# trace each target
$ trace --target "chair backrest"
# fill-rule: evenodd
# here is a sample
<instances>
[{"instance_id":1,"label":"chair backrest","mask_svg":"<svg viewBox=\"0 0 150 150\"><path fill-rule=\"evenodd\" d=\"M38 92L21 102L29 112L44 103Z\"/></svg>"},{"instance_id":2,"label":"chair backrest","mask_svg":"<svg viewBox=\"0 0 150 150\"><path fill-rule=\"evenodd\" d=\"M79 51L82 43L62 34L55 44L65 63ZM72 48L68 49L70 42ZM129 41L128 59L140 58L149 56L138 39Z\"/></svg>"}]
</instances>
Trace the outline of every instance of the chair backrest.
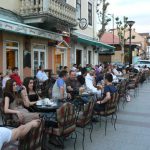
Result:
<instances>
[{"instance_id":1,"label":"chair backrest","mask_svg":"<svg viewBox=\"0 0 150 150\"><path fill-rule=\"evenodd\" d=\"M91 96L89 102L88 103L84 105L83 114L83 116L86 118L84 119L88 119L91 118L93 111L94 105L94 101L93 96Z\"/></svg>"},{"instance_id":2,"label":"chair backrest","mask_svg":"<svg viewBox=\"0 0 150 150\"><path fill-rule=\"evenodd\" d=\"M61 128L62 130L62 134L68 134L74 130L75 130L76 122L76 116L75 112L74 105L68 102L66 103L64 103L57 111L57 116L58 128ZM69 132L65 132L69 127L70 129L70 131Z\"/></svg>"},{"instance_id":3,"label":"chair backrest","mask_svg":"<svg viewBox=\"0 0 150 150\"><path fill-rule=\"evenodd\" d=\"M89 103L84 104L83 108L82 112L83 111L81 114L81 116L78 116L77 119L77 126L82 126L82 127L86 125L91 121L93 113L94 103L95 105L94 98L95 97L91 96L89 101L87 102ZM80 113L77 114L80 115Z\"/></svg>"},{"instance_id":4,"label":"chair backrest","mask_svg":"<svg viewBox=\"0 0 150 150\"><path fill-rule=\"evenodd\" d=\"M116 112L117 108L117 104L119 96L118 92L111 94L111 99L107 101L107 102L105 106L105 114L108 115Z\"/></svg>"},{"instance_id":5,"label":"chair backrest","mask_svg":"<svg viewBox=\"0 0 150 150\"><path fill-rule=\"evenodd\" d=\"M11 114L6 114L4 111L4 100L0 101L0 109L2 120L2 122L4 126L17 127L20 125L19 119L17 120L15 120L13 119Z\"/></svg>"},{"instance_id":6,"label":"chair backrest","mask_svg":"<svg viewBox=\"0 0 150 150\"><path fill-rule=\"evenodd\" d=\"M21 139L19 139L19 144L18 149L21 150L34 150L42 147L42 141L44 130L45 122L46 121L42 120L39 127L37 128L31 129L31 130L26 136Z\"/></svg>"}]
</instances>

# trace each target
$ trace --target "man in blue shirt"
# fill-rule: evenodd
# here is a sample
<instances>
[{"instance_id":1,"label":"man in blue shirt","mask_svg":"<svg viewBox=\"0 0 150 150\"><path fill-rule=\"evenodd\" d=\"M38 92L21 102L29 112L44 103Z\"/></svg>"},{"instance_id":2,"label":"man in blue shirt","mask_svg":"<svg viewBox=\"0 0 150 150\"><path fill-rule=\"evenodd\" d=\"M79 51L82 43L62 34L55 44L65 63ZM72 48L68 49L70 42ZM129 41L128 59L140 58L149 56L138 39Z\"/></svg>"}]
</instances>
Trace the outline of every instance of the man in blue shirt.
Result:
<instances>
[{"instance_id":1,"label":"man in blue shirt","mask_svg":"<svg viewBox=\"0 0 150 150\"><path fill-rule=\"evenodd\" d=\"M59 77L56 81L53 87L52 92L52 96L53 98L62 99L67 98L66 86L65 82L67 78L67 71L61 71L59 75Z\"/></svg>"},{"instance_id":2,"label":"man in blue shirt","mask_svg":"<svg viewBox=\"0 0 150 150\"><path fill-rule=\"evenodd\" d=\"M94 110L97 111L105 110L105 105L107 102L108 101L111 99L111 94L118 92L117 91L116 87L113 85L112 84L113 78L112 74L108 73L105 75L105 84L103 98L102 100L98 101L97 102L94 107Z\"/></svg>"}]
</instances>

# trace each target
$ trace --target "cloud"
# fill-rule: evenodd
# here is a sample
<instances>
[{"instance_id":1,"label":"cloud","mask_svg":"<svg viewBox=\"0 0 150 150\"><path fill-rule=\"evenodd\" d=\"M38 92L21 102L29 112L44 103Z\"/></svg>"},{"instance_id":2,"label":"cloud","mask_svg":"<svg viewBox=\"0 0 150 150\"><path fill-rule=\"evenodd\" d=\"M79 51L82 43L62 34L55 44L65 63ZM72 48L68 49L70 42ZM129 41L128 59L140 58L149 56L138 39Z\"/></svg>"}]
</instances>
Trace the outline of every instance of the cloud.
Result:
<instances>
[{"instance_id":1,"label":"cloud","mask_svg":"<svg viewBox=\"0 0 150 150\"><path fill-rule=\"evenodd\" d=\"M148 30L146 31L150 32L150 22L148 18L149 18L150 14L150 7L149 9L150 4L150 0L107 0L110 4L108 8L108 13L111 13L115 15L116 16L122 17L125 16L129 18L129 20L133 20L137 23L135 23L135 27L138 29L136 30L141 32L142 30L144 31Z\"/></svg>"}]
</instances>

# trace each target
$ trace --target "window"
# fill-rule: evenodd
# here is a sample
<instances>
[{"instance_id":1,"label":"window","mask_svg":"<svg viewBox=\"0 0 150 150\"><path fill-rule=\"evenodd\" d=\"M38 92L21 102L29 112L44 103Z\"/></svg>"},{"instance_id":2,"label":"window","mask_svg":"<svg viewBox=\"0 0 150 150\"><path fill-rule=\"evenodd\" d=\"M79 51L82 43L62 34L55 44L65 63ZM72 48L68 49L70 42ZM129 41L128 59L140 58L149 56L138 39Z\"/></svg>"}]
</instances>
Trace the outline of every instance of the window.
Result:
<instances>
[{"instance_id":1,"label":"window","mask_svg":"<svg viewBox=\"0 0 150 150\"><path fill-rule=\"evenodd\" d=\"M88 2L88 24L92 26L92 4Z\"/></svg>"},{"instance_id":2,"label":"window","mask_svg":"<svg viewBox=\"0 0 150 150\"><path fill-rule=\"evenodd\" d=\"M45 68L46 64L46 54L45 49L46 49L45 45L34 45L33 47L34 53L34 57L33 61L34 67L34 75L35 75L37 70L40 65L44 66Z\"/></svg>"},{"instance_id":3,"label":"window","mask_svg":"<svg viewBox=\"0 0 150 150\"><path fill-rule=\"evenodd\" d=\"M19 67L18 64L19 63L18 58L19 44L18 42L10 41L5 41L4 45L5 43L6 55L6 68L12 67L11 68L15 67Z\"/></svg>"},{"instance_id":4,"label":"window","mask_svg":"<svg viewBox=\"0 0 150 150\"><path fill-rule=\"evenodd\" d=\"M77 19L80 19L81 17L81 0L76 0L76 8L77 12L76 15Z\"/></svg>"}]
</instances>

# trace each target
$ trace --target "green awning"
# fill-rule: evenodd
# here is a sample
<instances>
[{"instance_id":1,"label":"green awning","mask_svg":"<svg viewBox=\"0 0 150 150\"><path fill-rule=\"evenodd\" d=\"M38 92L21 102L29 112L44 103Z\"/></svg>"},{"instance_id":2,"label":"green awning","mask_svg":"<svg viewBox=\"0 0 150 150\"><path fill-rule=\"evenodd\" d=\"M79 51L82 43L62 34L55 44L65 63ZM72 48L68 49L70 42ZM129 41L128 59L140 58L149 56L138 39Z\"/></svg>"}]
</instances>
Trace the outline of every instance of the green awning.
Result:
<instances>
[{"instance_id":1,"label":"green awning","mask_svg":"<svg viewBox=\"0 0 150 150\"><path fill-rule=\"evenodd\" d=\"M60 34L45 30L31 26L16 22L0 18L0 30L3 30L16 33L21 34L33 36L38 37L54 40L58 41L62 41L63 39L62 35Z\"/></svg>"},{"instance_id":2,"label":"green awning","mask_svg":"<svg viewBox=\"0 0 150 150\"><path fill-rule=\"evenodd\" d=\"M90 45L95 46L99 49L98 53L101 54L114 54L114 51L115 47L102 43L95 40L92 40L84 38L78 37L77 40L79 43L83 43L87 45Z\"/></svg>"}]
</instances>

